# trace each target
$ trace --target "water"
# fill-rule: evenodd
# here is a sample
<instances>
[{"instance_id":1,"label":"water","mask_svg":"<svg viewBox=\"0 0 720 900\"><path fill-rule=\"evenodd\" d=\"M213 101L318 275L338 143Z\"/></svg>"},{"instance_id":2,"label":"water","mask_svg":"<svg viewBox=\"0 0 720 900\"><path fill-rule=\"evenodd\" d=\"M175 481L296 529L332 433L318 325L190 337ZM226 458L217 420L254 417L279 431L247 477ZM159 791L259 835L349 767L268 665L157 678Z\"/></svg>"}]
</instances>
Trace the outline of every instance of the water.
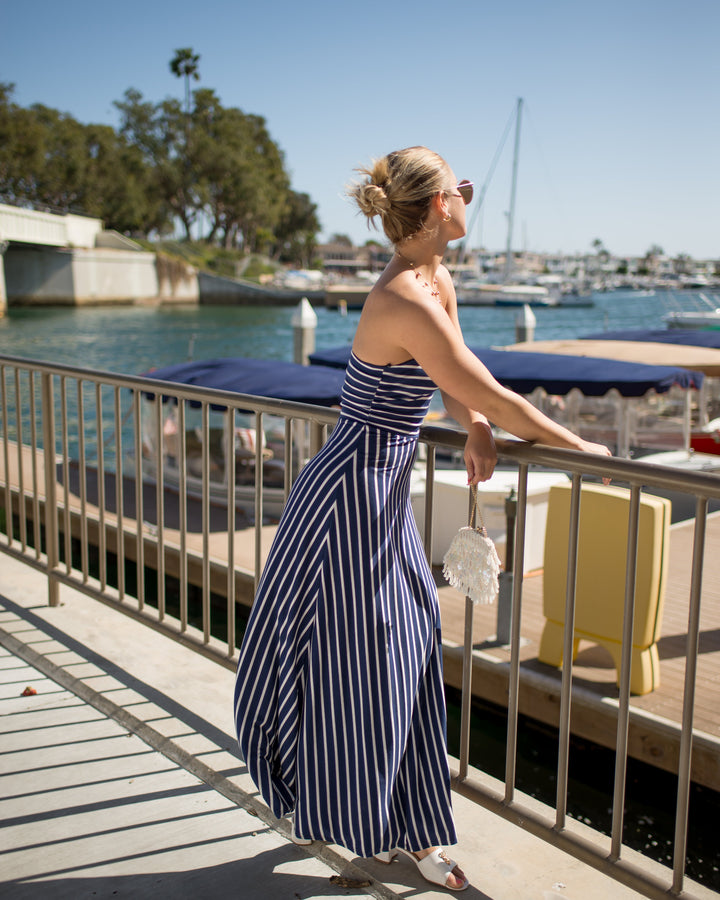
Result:
<instances>
[{"instance_id":1,"label":"water","mask_svg":"<svg viewBox=\"0 0 720 900\"><path fill-rule=\"evenodd\" d=\"M292 307L240 307L143 308L139 307L63 308L10 308L8 315L0 320L0 353L127 374L140 374L152 368L194 359L230 356L244 356L291 360L293 350ZM536 323L536 340L577 337L603 330L662 327L662 316L671 310L696 309L704 305L698 293L659 291L649 296L643 292L622 291L593 295L593 308L535 308ZM515 324L518 308L484 307L460 307L459 318L466 342L472 346L509 344L515 342ZM359 311L350 311L347 316L318 307L317 349L325 349L351 342L360 315Z\"/></svg>"}]
</instances>

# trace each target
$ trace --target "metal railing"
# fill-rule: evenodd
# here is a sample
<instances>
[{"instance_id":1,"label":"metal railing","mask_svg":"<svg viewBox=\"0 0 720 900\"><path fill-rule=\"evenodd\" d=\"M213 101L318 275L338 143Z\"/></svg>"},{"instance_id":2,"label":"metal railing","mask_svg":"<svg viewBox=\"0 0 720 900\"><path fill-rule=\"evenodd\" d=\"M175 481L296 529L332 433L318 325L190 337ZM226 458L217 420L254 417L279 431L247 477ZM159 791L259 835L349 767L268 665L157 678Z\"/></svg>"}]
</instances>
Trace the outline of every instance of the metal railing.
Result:
<instances>
[{"instance_id":1,"label":"metal railing","mask_svg":"<svg viewBox=\"0 0 720 900\"><path fill-rule=\"evenodd\" d=\"M47 573L50 605L57 605L59 584L67 584L142 621L233 669L237 661L235 603L242 596L250 604L262 565L265 532L263 522L287 494L301 463L321 446L339 414L333 410L5 356L0 358L0 504L5 510L5 534L0 536L0 550ZM690 896L685 875L700 607L708 501L720 499L720 477L514 442L502 442L499 454L519 467L514 558L524 560L529 466L569 472L572 482L564 657L560 695L560 737L555 810L527 800L516 791L523 578L513 580L504 793L493 789L469 767L473 648L472 601L466 600L459 769L453 781L456 790L650 897ZM686 649L686 664L672 870L644 867L623 858L623 823L630 715L630 675L641 489L677 490L695 497L695 526ZM587 477L609 476L630 486L628 548L610 851L599 834L576 829L567 812L573 641L581 485ZM426 425L419 436L425 452L425 549L431 558L435 467L437 450L462 451L464 434ZM269 421L281 422L282 484L265 485L269 454L262 439ZM200 628L189 625L188 584L192 567L201 586ZM238 478L238 434L254 435L254 447L242 449L242 464L251 468L253 485L242 493ZM223 640L213 634L212 587L227 596ZM180 587L177 615L168 614L165 571L170 561ZM253 533L252 560L238 560L236 537ZM125 582L125 559L135 560L137 588L132 598ZM150 562L156 569L156 597L150 606L145 571ZM108 560L113 552L118 562L116 579L109 579ZM238 509L252 522L237 524ZM92 549L97 547L97 566L91 566ZM194 533L187 516L197 517ZM211 425L219 415L221 427Z\"/></svg>"}]
</instances>

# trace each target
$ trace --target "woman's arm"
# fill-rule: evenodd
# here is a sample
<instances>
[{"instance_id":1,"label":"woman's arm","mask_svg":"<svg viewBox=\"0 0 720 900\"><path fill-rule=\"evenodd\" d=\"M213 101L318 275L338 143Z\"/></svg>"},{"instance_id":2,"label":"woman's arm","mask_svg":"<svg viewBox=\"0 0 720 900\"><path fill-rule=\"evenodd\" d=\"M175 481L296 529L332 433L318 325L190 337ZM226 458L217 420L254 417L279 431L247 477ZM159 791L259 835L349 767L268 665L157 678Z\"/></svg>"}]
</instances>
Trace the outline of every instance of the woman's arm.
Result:
<instances>
[{"instance_id":1,"label":"woman's arm","mask_svg":"<svg viewBox=\"0 0 720 900\"><path fill-rule=\"evenodd\" d=\"M604 446L584 441L567 429L547 417L521 396L500 385L476 356L466 347L449 315L439 304L404 302L394 318L397 323L397 340L410 356L415 359L445 394L449 395L468 410L482 413L491 421L521 439L553 446L609 455L609 451Z\"/></svg>"},{"instance_id":2,"label":"woman's arm","mask_svg":"<svg viewBox=\"0 0 720 900\"><path fill-rule=\"evenodd\" d=\"M491 427L486 417L480 412L467 407L445 391L441 391L444 405L449 415L465 428L468 434L464 450L464 460L468 476L468 484L475 484L479 481L487 481L493 474L497 461L497 452ZM447 270L442 269L439 278L443 291L446 312L460 339L463 340L462 332L457 312L457 302L454 286Z\"/></svg>"}]
</instances>

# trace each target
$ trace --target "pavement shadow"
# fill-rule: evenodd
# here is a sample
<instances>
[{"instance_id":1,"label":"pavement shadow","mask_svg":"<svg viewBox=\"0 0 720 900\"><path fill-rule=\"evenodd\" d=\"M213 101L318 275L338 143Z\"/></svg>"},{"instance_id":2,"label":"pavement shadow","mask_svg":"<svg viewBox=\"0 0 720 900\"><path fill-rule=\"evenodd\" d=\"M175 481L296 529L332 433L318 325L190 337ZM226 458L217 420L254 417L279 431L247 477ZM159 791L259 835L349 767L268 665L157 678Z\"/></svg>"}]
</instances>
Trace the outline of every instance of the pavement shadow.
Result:
<instances>
[{"instance_id":1,"label":"pavement shadow","mask_svg":"<svg viewBox=\"0 0 720 900\"><path fill-rule=\"evenodd\" d=\"M207 720L178 703L159 690L132 675L129 671L89 648L86 644L76 640L27 608L19 605L4 595L0 595L0 604L7 610L86 660L120 683L165 712L168 716L178 720L191 730L206 737L214 744L238 759L238 766L231 771L224 770L220 773L227 778L246 773L247 769L240 758L235 736L227 733Z\"/></svg>"},{"instance_id":2,"label":"pavement shadow","mask_svg":"<svg viewBox=\"0 0 720 900\"><path fill-rule=\"evenodd\" d=\"M400 888L402 898L420 897L432 892L435 897L435 891L442 892L442 896L453 896L452 892L447 892L440 886L435 887L422 879L413 863L408 859L399 854L389 866L374 859L355 858L352 863L367 872L377 881L381 883L388 881ZM461 894L464 900L497 900L484 892L471 883L465 891ZM458 864L462 867L462 861L458 859ZM466 877L469 872L465 869Z\"/></svg>"},{"instance_id":3,"label":"pavement shadow","mask_svg":"<svg viewBox=\"0 0 720 900\"><path fill-rule=\"evenodd\" d=\"M336 897L349 895L348 890L331 883L330 878L301 872L287 871L292 867L297 868L307 854L289 843L280 847L260 852L253 856L219 864L199 865L173 872L161 871L98 876L44 871L41 881L17 880L0 882L0 895L17 900L80 900L117 897L138 900L165 898L176 900L200 900L212 897L233 897L245 900L293 900L297 898ZM126 865L130 860L119 856L107 862L112 865ZM176 846L172 852L183 853L183 846ZM363 890L355 891L351 895L363 896ZM197 852L197 846L188 849Z\"/></svg>"}]
</instances>

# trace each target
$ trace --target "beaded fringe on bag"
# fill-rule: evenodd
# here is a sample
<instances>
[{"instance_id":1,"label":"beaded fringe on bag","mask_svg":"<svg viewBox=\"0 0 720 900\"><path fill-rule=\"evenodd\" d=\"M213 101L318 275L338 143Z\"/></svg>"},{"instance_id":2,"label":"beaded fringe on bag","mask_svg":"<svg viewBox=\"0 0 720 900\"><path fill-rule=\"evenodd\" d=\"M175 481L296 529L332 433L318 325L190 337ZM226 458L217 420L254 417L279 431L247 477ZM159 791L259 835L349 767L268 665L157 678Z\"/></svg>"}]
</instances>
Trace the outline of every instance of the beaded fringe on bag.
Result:
<instances>
[{"instance_id":1,"label":"beaded fringe on bag","mask_svg":"<svg viewBox=\"0 0 720 900\"><path fill-rule=\"evenodd\" d=\"M465 593L474 603L491 604L497 599L499 588L500 561L494 544L481 521L480 527L465 526L460 529L453 539L444 557L443 575L451 586ZM477 490L473 484L473 510L470 516L471 523L477 507Z\"/></svg>"}]
</instances>

